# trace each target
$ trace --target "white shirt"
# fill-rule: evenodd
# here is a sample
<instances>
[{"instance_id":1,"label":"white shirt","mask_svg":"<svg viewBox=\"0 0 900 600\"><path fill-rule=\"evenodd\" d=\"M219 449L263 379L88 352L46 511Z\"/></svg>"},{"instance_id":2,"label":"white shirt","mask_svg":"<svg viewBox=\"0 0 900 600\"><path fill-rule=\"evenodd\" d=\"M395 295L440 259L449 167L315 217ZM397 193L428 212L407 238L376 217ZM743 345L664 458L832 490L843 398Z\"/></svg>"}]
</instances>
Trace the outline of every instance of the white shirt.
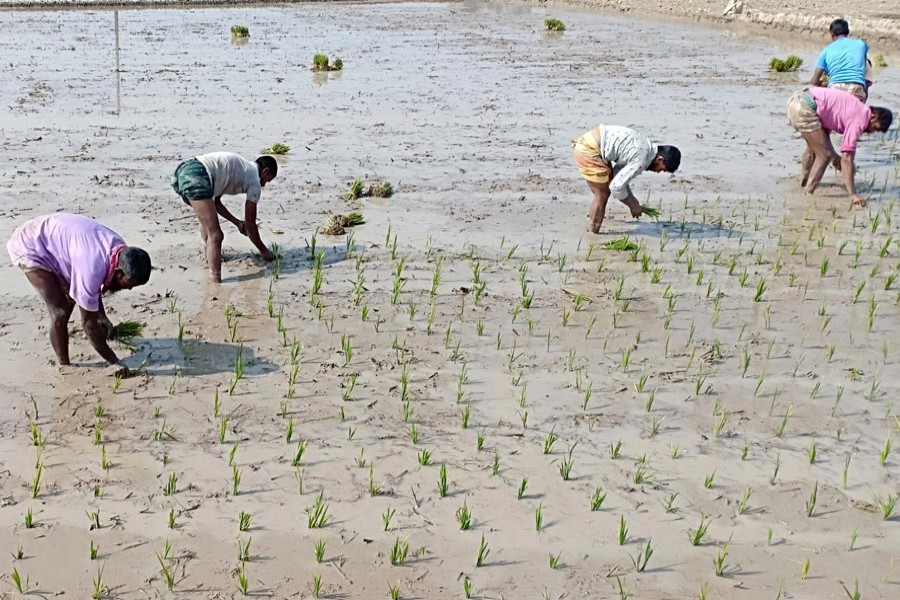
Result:
<instances>
[{"instance_id":1,"label":"white shirt","mask_svg":"<svg viewBox=\"0 0 900 600\"><path fill-rule=\"evenodd\" d=\"M625 127L600 125L600 138L598 144L602 158L613 167L613 177L610 183L610 192L613 197L619 200L625 200L631 193L629 183L650 165L657 153L657 148L648 137L630 128Z\"/></svg>"},{"instance_id":2,"label":"white shirt","mask_svg":"<svg viewBox=\"0 0 900 600\"><path fill-rule=\"evenodd\" d=\"M258 168L257 164L231 152L215 152L197 156L196 159L202 163L208 172L213 188L214 196L246 194L246 200L255 203L259 201L261 194L261 187Z\"/></svg>"}]
</instances>

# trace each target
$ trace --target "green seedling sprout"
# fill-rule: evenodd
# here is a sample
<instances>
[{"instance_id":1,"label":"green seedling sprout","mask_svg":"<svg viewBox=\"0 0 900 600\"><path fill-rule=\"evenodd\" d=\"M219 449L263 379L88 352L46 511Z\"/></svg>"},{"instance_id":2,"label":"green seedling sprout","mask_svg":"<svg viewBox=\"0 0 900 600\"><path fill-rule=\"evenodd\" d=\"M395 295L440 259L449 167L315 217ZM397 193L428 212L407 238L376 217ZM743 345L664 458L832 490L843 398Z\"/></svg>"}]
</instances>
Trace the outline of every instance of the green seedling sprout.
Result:
<instances>
[{"instance_id":1,"label":"green seedling sprout","mask_svg":"<svg viewBox=\"0 0 900 600\"><path fill-rule=\"evenodd\" d=\"M566 28L564 24L561 20L553 18L545 19L545 30L549 32L560 32L565 31Z\"/></svg>"},{"instance_id":2,"label":"green seedling sprout","mask_svg":"<svg viewBox=\"0 0 900 600\"><path fill-rule=\"evenodd\" d=\"M652 555L654 550L651 545L651 541L649 538L644 547L643 552L639 547L637 554L631 558L636 571L639 573L643 573Z\"/></svg>"},{"instance_id":3,"label":"green seedling sprout","mask_svg":"<svg viewBox=\"0 0 900 600\"><path fill-rule=\"evenodd\" d=\"M385 533L390 530L391 526L391 522L396 512L396 510L390 507L382 514L382 520Z\"/></svg>"},{"instance_id":4,"label":"green seedling sprout","mask_svg":"<svg viewBox=\"0 0 900 600\"><path fill-rule=\"evenodd\" d=\"M568 481L570 478L571 471L574 465L574 460L572 456L575 448L577 446L577 442L569 446L565 457L562 461L559 467L559 471L561 476L564 481Z\"/></svg>"},{"instance_id":5,"label":"green seedling sprout","mask_svg":"<svg viewBox=\"0 0 900 600\"><path fill-rule=\"evenodd\" d=\"M809 498L805 504L806 513L809 518L815 516L815 511L817 500L818 482L816 482L813 489L810 494Z\"/></svg>"},{"instance_id":6,"label":"green seedling sprout","mask_svg":"<svg viewBox=\"0 0 900 600\"><path fill-rule=\"evenodd\" d=\"M689 539L692 546L699 546L706 535L708 529L711 522L711 520L707 520L705 516L701 516L701 520L696 530L689 530Z\"/></svg>"},{"instance_id":7,"label":"green seedling sprout","mask_svg":"<svg viewBox=\"0 0 900 600\"><path fill-rule=\"evenodd\" d=\"M402 540L398 537L396 537L390 551L390 563L394 566L402 566L406 561L409 551L408 537Z\"/></svg>"},{"instance_id":8,"label":"green seedling sprout","mask_svg":"<svg viewBox=\"0 0 900 600\"><path fill-rule=\"evenodd\" d=\"M476 567L480 567L484 566L486 560L490 552L489 546L486 541L484 534L482 534L478 550L476 562Z\"/></svg>"},{"instance_id":9,"label":"green seedling sprout","mask_svg":"<svg viewBox=\"0 0 900 600\"><path fill-rule=\"evenodd\" d=\"M308 526L309 529L322 528L327 524L329 518L328 511L328 505L324 503L323 496L324 492L322 491L316 499L313 505L306 509Z\"/></svg>"},{"instance_id":10,"label":"green seedling sprout","mask_svg":"<svg viewBox=\"0 0 900 600\"><path fill-rule=\"evenodd\" d=\"M620 521L618 531L618 544L621 546L625 545L628 537L628 527L624 515L620 517Z\"/></svg>"},{"instance_id":11,"label":"green seedling sprout","mask_svg":"<svg viewBox=\"0 0 900 600\"><path fill-rule=\"evenodd\" d=\"M471 523L471 512L466 503L464 502L463 506L457 510L456 515L459 526L461 531L465 531L470 529Z\"/></svg>"},{"instance_id":12,"label":"green seedling sprout","mask_svg":"<svg viewBox=\"0 0 900 600\"><path fill-rule=\"evenodd\" d=\"M252 514L242 511L239 514L239 531L244 532L248 531L250 527L252 520Z\"/></svg>"},{"instance_id":13,"label":"green seedling sprout","mask_svg":"<svg viewBox=\"0 0 900 600\"><path fill-rule=\"evenodd\" d=\"M447 472L446 463L442 462L439 473L438 486L439 497L444 498L447 496L448 490Z\"/></svg>"},{"instance_id":14,"label":"green seedling sprout","mask_svg":"<svg viewBox=\"0 0 900 600\"><path fill-rule=\"evenodd\" d=\"M601 492L600 487L595 488L590 497L590 510L593 512L599 511L601 508L606 498L607 494L606 492Z\"/></svg>"}]
</instances>

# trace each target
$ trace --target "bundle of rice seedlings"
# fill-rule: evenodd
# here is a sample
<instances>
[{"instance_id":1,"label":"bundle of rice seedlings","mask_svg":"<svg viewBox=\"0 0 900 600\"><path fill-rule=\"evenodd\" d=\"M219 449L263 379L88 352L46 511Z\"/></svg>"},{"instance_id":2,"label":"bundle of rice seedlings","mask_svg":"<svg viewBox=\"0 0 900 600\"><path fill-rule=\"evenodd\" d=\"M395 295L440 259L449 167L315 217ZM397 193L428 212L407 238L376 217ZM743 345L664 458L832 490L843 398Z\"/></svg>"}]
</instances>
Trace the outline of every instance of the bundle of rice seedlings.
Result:
<instances>
[{"instance_id":1,"label":"bundle of rice seedlings","mask_svg":"<svg viewBox=\"0 0 900 600\"><path fill-rule=\"evenodd\" d=\"M876 67L883 68L888 66L886 62L883 54L875 54L873 57L873 65Z\"/></svg>"},{"instance_id":2,"label":"bundle of rice seedlings","mask_svg":"<svg viewBox=\"0 0 900 600\"><path fill-rule=\"evenodd\" d=\"M379 198L390 198L393 194L393 188L390 182L384 181L378 185L371 185L368 190L366 195L369 196Z\"/></svg>"},{"instance_id":3,"label":"bundle of rice seedlings","mask_svg":"<svg viewBox=\"0 0 900 600\"><path fill-rule=\"evenodd\" d=\"M772 58L769 65L769 70L777 72L795 72L802 66L803 60L799 57L795 55L789 55L786 59Z\"/></svg>"},{"instance_id":4,"label":"bundle of rice seedlings","mask_svg":"<svg viewBox=\"0 0 900 600\"><path fill-rule=\"evenodd\" d=\"M249 31L248 27L241 25L233 25L231 28L231 33L233 37L244 38L249 38Z\"/></svg>"},{"instance_id":5,"label":"bundle of rice seedlings","mask_svg":"<svg viewBox=\"0 0 900 600\"><path fill-rule=\"evenodd\" d=\"M111 339L126 342L136 337L140 337L142 334L144 325L136 321L123 321L115 325L114 325L111 336Z\"/></svg>"},{"instance_id":6,"label":"bundle of rice seedlings","mask_svg":"<svg viewBox=\"0 0 900 600\"><path fill-rule=\"evenodd\" d=\"M605 243L601 246L605 249L619 251L630 251L637 250L640 246L636 243L632 241L627 237L618 238Z\"/></svg>"},{"instance_id":7,"label":"bundle of rice seedlings","mask_svg":"<svg viewBox=\"0 0 900 600\"><path fill-rule=\"evenodd\" d=\"M354 212L347 215L336 214L330 217L323 228L318 231L324 235L336 236L346 234L346 228L357 226L365 223L362 213Z\"/></svg>"},{"instance_id":8,"label":"bundle of rice seedlings","mask_svg":"<svg viewBox=\"0 0 900 600\"><path fill-rule=\"evenodd\" d=\"M327 55L321 54L315 54L313 58L313 71L325 71L329 70L329 59Z\"/></svg>"},{"instance_id":9,"label":"bundle of rice seedlings","mask_svg":"<svg viewBox=\"0 0 900 600\"><path fill-rule=\"evenodd\" d=\"M274 144L268 148L262 150L262 154L267 155L282 155L287 154L290 150L290 146L279 142Z\"/></svg>"},{"instance_id":10,"label":"bundle of rice seedlings","mask_svg":"<svg viewBox=\"0 0 900 600\"><path fill-rule=\"evenodd\" d=\"M364 189L364 182L360 179L355 179L351 184L348 190L345 195L345 200L355 200L359 198L363 195Z\"/></svg>"},{"instance_id":11,"label":"bundle of rice seedlings","mask_svg":"<svg viewBox=\"0 0 900 600\"><path fill-rule=\"evenodd\" d=\"M323 54L315 54L313 58L313 71L340 71L343 67L343 59L337 58L331 63L328 56Z\"/></svg>"},{"instance_id":12,"label":"bundle of rice seedlings","mask_svg":"<svg viewBox=\"0 0 900 600\"><path fill-rule=\"evenodd\" d=\"M657 219L660 217L661 211L657 208L647 205L641 205L642 214L647 216L651 218Z\"/></svg>"},{"instance_id":13,"label":"bundle of rice seedlings","mask_svg":"<svg viewBox=\"0 0 900 600\"><path fill-rule=\"evenodd\" d=\"M545 27L547 31L558 31L560 32L566 29L564 24L561 20L553 18L549 18L545 20Z\"/></svg>"}]
</instances>

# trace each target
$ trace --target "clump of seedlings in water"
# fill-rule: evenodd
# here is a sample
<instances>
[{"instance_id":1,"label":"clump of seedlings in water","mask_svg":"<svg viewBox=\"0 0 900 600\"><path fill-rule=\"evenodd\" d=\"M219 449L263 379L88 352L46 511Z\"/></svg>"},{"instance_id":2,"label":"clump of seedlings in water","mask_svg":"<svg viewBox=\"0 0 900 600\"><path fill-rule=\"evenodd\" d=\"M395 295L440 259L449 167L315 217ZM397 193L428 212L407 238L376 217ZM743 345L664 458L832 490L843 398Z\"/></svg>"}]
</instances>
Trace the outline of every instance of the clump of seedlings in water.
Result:
<instances>
[{"instance_id":1,"label":"clump of seedlings in water","mask_svg":"<svg viewBox=\"0 0 900 600\"><path fill-rule=\"evenodd\" d=\"M248 27L241 25L233 25L231 28L231 35L236 38L249 38L250 36Z\"/></svg>"},{"instance_id":2,"label":"clump of seedlings in water","mask_svg":"<svg viewBox=\"0 0 900 600\"><path fill-rule=\"evenodd\" d=\"M341 71L343 67L343 61L339 58L335 58L333 62L331 62L328 56L324 54L315 54L313 58L313 71L320 72Z\"/></svg>"},{"instance_id":3,"label":"clump of seedlings in water","mask_svg":"<svg viewBox=\"0 0 900 600\"><path fill-rule=\"evenodd\" d=\"M795 55L789 55L786 59L772 58L769 64L770 71L779 72L795 72L803 65L803 59Z\"/></svg>"},{"instance_id":4,"label":"clump of seedlings in water","mask_svg":"<svg viewBox=\"0 0 900 600\"><path fill-rule=\"evenodd\" d=\"M280 142L276 142L269 147L262 150L261 153L265 155L283 155L288 153L291 149L289 145Z\"/></svg>"},{"instance_id":5,"label":"clump of seedlings in water","mask_svg":"<svg viewBox=\"0 0 900 600\"><path fill-rule=\"evenodd\" d=\"M561 20L554 18L549 18L544 21L546 31L556 32L560 32L565 31L566 28L564 24Z\"/></svg>"}]
</instances>

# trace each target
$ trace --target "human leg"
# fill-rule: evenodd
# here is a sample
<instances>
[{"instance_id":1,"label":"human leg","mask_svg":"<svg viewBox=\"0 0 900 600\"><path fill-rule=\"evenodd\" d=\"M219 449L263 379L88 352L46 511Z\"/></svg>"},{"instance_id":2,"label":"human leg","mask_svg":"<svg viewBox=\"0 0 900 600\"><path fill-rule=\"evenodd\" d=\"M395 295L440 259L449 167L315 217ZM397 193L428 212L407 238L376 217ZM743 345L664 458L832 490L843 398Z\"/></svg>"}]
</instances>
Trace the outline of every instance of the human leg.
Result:
<instances>
[{"instance_id":1,"label":"human leg","mask_svg":"<svg viewBox=\"0 0 900 600\"><path fill-rule=\"evenodd\" d=\"M74 308L74 303L69 297L62 282L56 274L40 269L29 269L26 273L27 280L35 287L46 304L50 317L50 342L60 365L70 365L68 346L68 323Z\"/></svg>"},{"instance_id":2,"label":"human leg","mask_svg":"<svg viewBox=\"0 0 900 600\"><path fill-rule=\"evenodd\" d=\"M589 212L589 230L594 233L598 233L605 217L606 208L610 194L609 184L590 181L588 179L587 183L592 193L592 200Z\"/></svg>"},{"instance_id":3,"label":"human leg","mask_svg":"<svg viewBox=\"0 0 900 600\"><path fill-rule=\"evenodd\" d=\"M200 223L201 229L201 236L204 240L207 264L211 280L217 283L221 282L222 243L224 238L219 222L219 218L212 198L205 200L194 200L190 202Z\"/></svg>"},{"instance_id":4,"label":"human leg","mask_svg":"<svg viewBox=\"0 0 900 600\"><path fill-rule=\"evenodd\" d=\"M808 182L805 189L806 194L812 194L816 189L833 157L833 149L831 149L830 141L824 129L819 129L812 132L804 132L800 134L807 143L807 151L811 153L814 158L810 169Z\"/></svg>"}]
</instances>

